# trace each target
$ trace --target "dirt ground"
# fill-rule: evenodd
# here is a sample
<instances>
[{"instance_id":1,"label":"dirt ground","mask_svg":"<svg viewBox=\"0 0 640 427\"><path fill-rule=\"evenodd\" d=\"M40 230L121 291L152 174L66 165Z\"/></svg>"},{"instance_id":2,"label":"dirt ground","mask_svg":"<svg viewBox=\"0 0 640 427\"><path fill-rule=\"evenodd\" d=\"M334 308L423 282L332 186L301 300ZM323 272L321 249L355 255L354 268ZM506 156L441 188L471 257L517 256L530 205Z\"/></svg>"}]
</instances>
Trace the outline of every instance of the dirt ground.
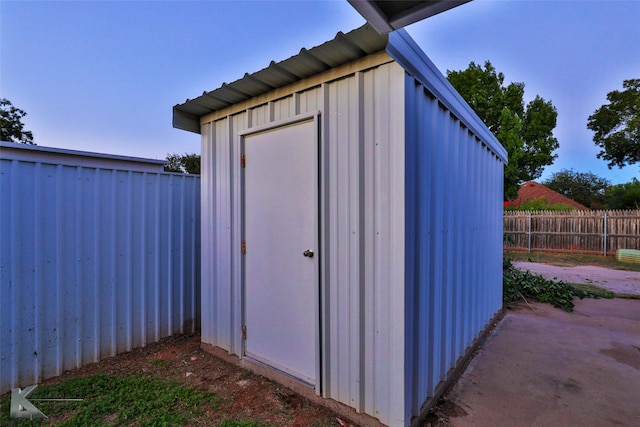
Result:
<instances>
[{"instance_id":1,"label":"dirt ground","mask_svg":"<svg viewBox=\"0 0 640 427\"><path fill-rule=\"evenodd\" d=\"M422 427L502 425L640 425L640 328L640 300L578 300L574 313L566 313L550 306L536 303L533 311L524 306L510 312L480 348L460 379L430 413ZM217 409L210 407L195 425L214 426L227 419L258 422L270 426L357 426L352 421L304 398L283 386L224 361L201 349L199 333L188 336L174 336L118 356L109 358L43 382L49 384L72 378L96 374L123 375L140 372L150 373L213 393L223 401ZM50 418L44 425L56 425L56 418Z\"/></svg>"},{"instance_id":2,"label":"dirt ground","mask_svg":"<svg viewBox=\"0 0 640 427\"><path fill-rule=\"evenodd\" d=\"M99 374L114 375L129 375L135 373L144 373L176 381L186 386L195 387L200 390L213 392L223 402L216 408L208 408L203 416L198 419L196 426L216 426L224 420L232 420L242 422L254 422L259 425L285 427L327 427L331 426L344 427L360 427L357 423L322 406L314 403L281 385L225 361L201 349L200 334L170 336L160 341L77 369L66 371L63 375L43 381L40 385L54 384L71 379ZM433 413L429 415L421 427L435 427L441 425L438 420L443 420L443 409L446 413L446 420L451 415L462 415L451 402L436 407ZM54 426L65 420L66 415L59 417L51 416L40 425L44 426Z\"/></svg>"},{"instance_id":3,"label":"dirt ground","mask_svg":"<svg viewBox=\"0 0 640 427\"><path fill-rule=\"evenodd\" d=\"M72 378L88 376L100 373L110 375L124 375L140 372L149 373L165 378L175 380L185 385L212 392L223 401L216 409L208 408L204 416L197 421L197 426L215 426L224 420L249 421L271 426L341 426L354 425L349 421L322 406L318 405L267 379L221 360L200 348L200 334L189 335L181 335L170 337L144 347L74 370L65 372L62 376L46 380L41 384L52 384ZM43 425L57 425L57 418L49 418Z\"/></svg>"},{"instance_id":4,"label":"dirt ground","mask_svg":"<svg viewBox=\"0 0 640 427\"><path fill-rule=\"evenodd\" d=\"M200 348L200 334L170 336L160 341L77 369L66 371L63 375L43 381L40 385L54 384L71 379L99 374L114 375L128 375L136 373L143 373L177 381L183 385L214 393L223 402L216 408L207 408L204 415L197 420L196 426L216 426L224 420L231 420L241 422L253 422L257 425L285 427L360 427L357 423L301 396L281 385L225 361ZM428 427L437 426L442 414L440 404L421 426ZM41 426L54 426L67 419L66 414L59 417L52 416L42 422ZM445 404L448 415L457 413Z\"/></svg>"}]
</instances>

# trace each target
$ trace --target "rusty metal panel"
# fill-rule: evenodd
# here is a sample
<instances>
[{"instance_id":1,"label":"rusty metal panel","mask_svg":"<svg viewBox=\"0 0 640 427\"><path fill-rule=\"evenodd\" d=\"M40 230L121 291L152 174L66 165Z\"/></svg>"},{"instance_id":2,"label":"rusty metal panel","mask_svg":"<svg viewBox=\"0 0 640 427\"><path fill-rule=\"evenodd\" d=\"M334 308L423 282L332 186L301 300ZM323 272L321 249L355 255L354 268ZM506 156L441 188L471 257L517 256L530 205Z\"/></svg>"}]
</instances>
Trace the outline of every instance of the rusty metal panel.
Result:
<instances>
[{"instance_id":1,"label":"rusty metal panel","mask_svg":"<svg viewBox=\"0 0 640 427\"><path fill-rule=\"evenodd\" d=\"M139 168L132 162L125 163L132 167L124 170L122 159L111 160L99 155L88 166L74 165L67 157L62 165L40 155L28 161L28 153L35 152L32 146L18 157L11 155L16 149L1 151L0 168L0 394L13 387L29 385L71 369L156 341L171 334L191 332L198 327L200 313L200 180L198 176L157 172L157 161L153 160Z\"/></svg>"}]
</instances>

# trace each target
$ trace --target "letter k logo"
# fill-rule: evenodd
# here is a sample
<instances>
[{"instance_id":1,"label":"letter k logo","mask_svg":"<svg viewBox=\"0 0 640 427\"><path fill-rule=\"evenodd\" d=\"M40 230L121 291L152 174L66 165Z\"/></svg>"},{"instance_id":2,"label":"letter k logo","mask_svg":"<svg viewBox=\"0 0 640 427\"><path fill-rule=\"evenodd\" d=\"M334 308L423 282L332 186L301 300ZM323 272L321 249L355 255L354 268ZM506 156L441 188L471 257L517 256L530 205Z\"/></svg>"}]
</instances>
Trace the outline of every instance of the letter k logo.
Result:
<instances>
[{"instance_id":1,"label":"letter k logo","mask_svg":"<svg viewBox=\"0 0 640 427\"><path fill-rule=\"evenodd\" d=\"M30 419L38 419L47 418L47 416L41 412L38 408L26 399L37 387L37 385L31 385L22 390L19 388L12 389L11 395L10 416L11 418Z\"/></svg>"}]
</instances>

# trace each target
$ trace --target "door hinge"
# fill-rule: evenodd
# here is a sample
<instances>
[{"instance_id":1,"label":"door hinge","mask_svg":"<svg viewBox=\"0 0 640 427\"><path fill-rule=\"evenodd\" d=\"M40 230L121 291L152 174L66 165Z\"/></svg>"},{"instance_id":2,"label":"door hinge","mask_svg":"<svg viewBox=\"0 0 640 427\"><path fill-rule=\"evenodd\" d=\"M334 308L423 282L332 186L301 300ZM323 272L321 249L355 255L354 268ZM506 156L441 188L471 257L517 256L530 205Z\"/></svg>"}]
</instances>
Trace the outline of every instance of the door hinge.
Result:
<instances>
[{"instance_id":1,"label":"door hinge","mask_svg":"<svg viewBox=\"0 0 640 427\"><path fill-rule=\"evenodd\" d=\"M247 329L246 325L243 325L242 328L242 339L245 340L247 339Z\"/></svg>"},{"instance_id":2,"label":"door hinge","mask_svg":"<svg viewBox=\"0 0 640 427\"><path fill-rule=\"evenodd\" d=\"M241 242L241 252L242 254L246 254L246 242L247 241L243 240Z\"/></svg>"},{"instance_id":3,"label":"door hinge","mask_svg":"<svg viewBox=\"0 0 640 427\"><path fill-rule=\"evenodd\" d=\"M244 153L242 153L241 156L241 167L244 168L246 167L246 157Z\"/></svg>"}]
</instances>

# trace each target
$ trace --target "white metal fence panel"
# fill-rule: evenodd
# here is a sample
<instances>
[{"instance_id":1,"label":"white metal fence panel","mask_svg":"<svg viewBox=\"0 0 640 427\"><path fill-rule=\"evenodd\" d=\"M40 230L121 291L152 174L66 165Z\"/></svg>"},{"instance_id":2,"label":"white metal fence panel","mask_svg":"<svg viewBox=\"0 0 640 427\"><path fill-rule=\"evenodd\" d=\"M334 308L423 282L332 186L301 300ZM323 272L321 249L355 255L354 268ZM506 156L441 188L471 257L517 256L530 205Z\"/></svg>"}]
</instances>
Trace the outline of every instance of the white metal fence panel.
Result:
<instances>
[{"instance_id":1,"label":"white metal fence panel","mask_svg":"<svg viewBox=\"0 0 640 427\"><path fill-rule=\"evenodd\" d=\"M188 333L200 326L200 180L198 176L110 168L109 164L88 167L48 163L44 160L19 160L3 154L0 167L0 393L59 375L66 370L145 345L175 333Z\"/></svg>"}]
</instances>

